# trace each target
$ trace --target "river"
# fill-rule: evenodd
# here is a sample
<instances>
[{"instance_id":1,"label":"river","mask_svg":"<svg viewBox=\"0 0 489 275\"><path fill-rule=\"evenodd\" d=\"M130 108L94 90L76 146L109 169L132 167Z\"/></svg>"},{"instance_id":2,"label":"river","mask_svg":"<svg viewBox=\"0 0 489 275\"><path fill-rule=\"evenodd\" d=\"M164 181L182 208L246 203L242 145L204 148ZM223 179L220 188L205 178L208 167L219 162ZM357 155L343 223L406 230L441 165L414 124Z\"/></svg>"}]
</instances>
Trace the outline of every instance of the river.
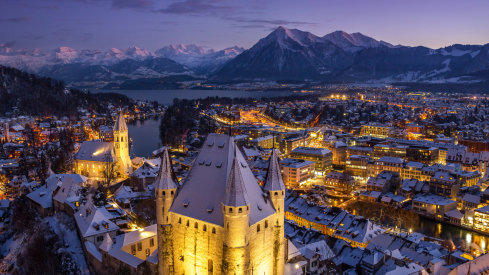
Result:
<instances>
[{"instance_id":1,"label":"river","mask_svg":"<svg viewBox=\"0 0 489 275\"><path fill-rule=\"evenodd\" d=\"M90 92L96 93L113 92L125 95L135 100L142 100L157 101L163 105L169 105L173 104L173 98L186 99L190 99L205 98L209 96L228 97L234 98L238 97L242 97L246 98L250 97L254 98L286 96L294 94L294 91L252 91L230 90L184 90L181 89L177 90L94 90Z\"/></svg>"}]
</instances>

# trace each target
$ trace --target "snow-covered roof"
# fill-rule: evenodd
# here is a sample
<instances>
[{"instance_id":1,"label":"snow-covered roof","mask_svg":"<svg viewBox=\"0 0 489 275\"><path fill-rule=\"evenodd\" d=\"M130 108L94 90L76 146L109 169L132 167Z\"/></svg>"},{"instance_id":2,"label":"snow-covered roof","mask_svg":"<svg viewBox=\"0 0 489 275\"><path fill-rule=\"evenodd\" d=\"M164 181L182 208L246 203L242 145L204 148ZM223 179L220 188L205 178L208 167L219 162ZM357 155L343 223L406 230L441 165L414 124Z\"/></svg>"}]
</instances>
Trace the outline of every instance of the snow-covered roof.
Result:
<instances>
[{"instance_id":1,"label":"snow-covered roof","mask_svg":"<svg viewBox=\"0 0 489 275\"><path fill-rule=\"evenodd\" d=\"M191 168L182 186L171 207L170 211L174 213L222 226L224 225L223 217L221 209L221 203L225 196L227 183L229 179L234 156L236 156L238 164L243 180L247 192L250 200L250 224L254 224L275 213L274 209L270 202L265 201L262 190L257 182L240 151L235 148L233 138L226 135L218 134L210 134L204 143L202 150L198 154L195 164Z\"/></svg>"},{"instance_id":2,"label":"snow-covered roof","mask_svg":"<svg viewBox=\"0 0 489 275\"><path fill-rule=\"evenodd\" d=\"M63 181L58 192L57 193L53 198L55 200L59 202L63 203L66 201L71 202L78 201L80 197L80 192L81 188L77 182L70 177L66 177Z\"/></svg>"},{"instance_id":3,"label":"snow-covered roof","mask_svg":"<svg viewBox=\"0 0 489 275\"><path fill-rule=\"evenodd\" d=\"M140 241L148 238L155 237L157 234L157 224L156 224L148 226L142 229L142 231L137 230L124 234L123 242L123 246L126 246Z\"/></svg>"},{"instance_id":4,"label":"snow-covered roof","mask_svg":"<svg viewBox=\"0 0 489 275\"><path fill-rule=\"evenodd\" d=\"M111 247L114 243L112 239L108 233L107 232L102 243L99 247L100 250L107 252L109 251Z\"/></svg>"},{"instance_id":5,"label":"snow-covered roof","mask_svg":"<svg viewBox=\"0 0 489 275\"><path fill-rule=\"evenodd\" d=\"M101 234L105 232L111 232L109 231L119 230L119 227L113 222L109 220L114 217L103 207L99 208L94 206L90 196L85 204L75 215L75 219L83 237L87 237ZM104 227L104 224L107 224L107 228Z\"/></svg>"},{"instance_id":6,"label":"snow-covered roof","mask_svg":"<svg viewBox=\"0 0 489 275\"><path fill-rule=\"evenodd\" d=\"M39 188L28 194L27 195L28 198L40 205L44 208L48 208L53 207L52 200L53 188L54 190L58 187L57 185L57 181L55 182L49 182L45 185Z\"/></svg>"},{"instance_id":7,"label":"snow-covered roof","mask_svg":"<svg viewBox=\"0 0 489 275\"><path fill-rule=\"evenodd\" d=\"M117 118L115 123L114 126L113 131L127 131L128 129L128 128L126 124L124 116L122 111L120 111Z\"/></svg>"},{"instance_id":8,"label":"snow-covered roof","mask_svg":"<svg viewBox=\"0 0 489 275\"><path fill-rule=\"evenodd\" d=\"M268 168L267 173L263 187L263 190L268 191L278 191L285 190L285 186L282 178L281 171L278 160L275 150L273 150L270 158L269 159L269 164Z\"/></svg>"},{"instance_id":9,"label":"snow-covered roof","mask_svg":"<svg viewBox=\"0 0 489 275\"><path fill-rule=\"evenodd\" d=\"M108 156L110 156L112 160L116 161L114 147L114 143L110 142L92 141L84 141L81 147L75 155L75 159L80 160L95 161L102 162L107 161Z\"/></svg>"},{"instance_id":10,"label":"snow-covered roof","mask_svg":"<svg viewBox=\"0 0 489 275\"><path fill-rule=\"evenodd\" d=\"M232 166L229 178L227 184L226 189L225 196L223 200L223 205L235 207L243 206L247 206L250 202L243 179L241 172L240 166L239 162L235 156Z\"/></svg>"},{"instance_id":11,"label":"snow-covered roof","mask_svg":"<svg viewBox=\"0 0 489 275\"><path fill-rule=\"evenodd\" d=\"M86 242L84 243L87 251L95 257L95 258L101 262L102 262L102 254L99 252L94 244L88 241L84 241Z\"/></svg>"},{"instance_id":12,"label":"snow-covered roof","mask_svg":"<svg viewBox=\"0 0 489 275\"><path fill-rule=\"evenodd\" d=\"M156 189L163 189L167 190L171 189L175 189L180 186L179 185L179 184L174 173L172 163L170 158L169 153L167 148L165 148L161 162L161 163L158 175L153 185Z\"/></svg>"}]
</instances>

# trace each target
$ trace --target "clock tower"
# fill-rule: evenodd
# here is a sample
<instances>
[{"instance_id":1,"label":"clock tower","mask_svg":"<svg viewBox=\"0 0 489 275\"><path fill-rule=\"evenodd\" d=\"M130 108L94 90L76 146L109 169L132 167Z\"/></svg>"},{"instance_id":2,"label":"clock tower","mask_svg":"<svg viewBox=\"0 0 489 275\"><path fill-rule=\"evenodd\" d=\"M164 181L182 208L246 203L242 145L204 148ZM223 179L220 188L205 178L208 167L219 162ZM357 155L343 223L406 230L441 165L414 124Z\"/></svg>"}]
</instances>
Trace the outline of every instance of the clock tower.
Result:
<instances>
[{"instance_id":1,"label":"clock tower","mask_svg":"<svg viewBox=\"0 0 489 275\"><path fill-rule=\"evenodd\" d=\"M122 162L119 165L120 173L125 175L129 175L132 171L132 166L129 154L129 143L128 130L122 110L120 110L116 121L113 129L114 137L114 146L116 158Z\"/></svg>"}]
</instances>

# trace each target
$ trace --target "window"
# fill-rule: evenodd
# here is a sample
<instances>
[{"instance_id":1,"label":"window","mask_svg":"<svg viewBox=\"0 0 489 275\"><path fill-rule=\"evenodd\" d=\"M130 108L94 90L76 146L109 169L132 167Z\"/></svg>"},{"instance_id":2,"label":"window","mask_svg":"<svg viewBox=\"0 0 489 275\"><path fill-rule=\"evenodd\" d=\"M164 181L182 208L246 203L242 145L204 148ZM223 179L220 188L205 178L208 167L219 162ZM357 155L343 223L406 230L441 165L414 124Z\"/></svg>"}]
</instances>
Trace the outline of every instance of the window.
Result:
<instances>
[{"instance_id":1,"label":"window","mask_svg":"<svg viewBox=\"0 0 489 275\"><path fill-rule=\"evenodd\" d=\"M207 230L207 228L205 224L203 227L203 231L206 232Z\"/></svg>"},{"instance_id":2,"label":"window","mask_svg":"<svg viewBox=\"0 0 489 275\"><path fill-rule=\"evenodd\" d=\"M164 215L164 207L162 207L162 212Z\"/></svg>"},{"instance_id":3,"label":"window","mask_svg":"<svg viewBox=\"0 0 489 275\"><path fill-rule=\"evenodd\" d=\"M239 208L238 212L241 213L242 213L242 208Z\"/></svg>"},{"instance_id":4,"label":"window","mask_svg":"<svg viewBox=\"0 0 489 275\"><path fill-rule=\"evenodd\" d=\"M146 249L146 257L149 257L150 255L150 249L148 249L150 248Z\"/></svg>"},{"instance_id":5,"label":"window","mask_svg":"<svg viewBox=\"0 0 489 275\"><path fill-rule=\"evenodd\" d=\"M266 220L265 223L265 228L268 228L268 220Z\"/></svg>"},{"instance_id":6,"label":"window","mask_svg":"<svg viewBox=\"0 0 489 275\"><path fill-rule=\"evenodd\" d=\"M102 242L104 238L104 236L97 236L96 240L98 241L96 242Z\"/></svg>"},{"instance_id":7,"label":"window","mask_svg":"<svg viewBox=\"0 0 489 275\"><path fill-rule=\"evenodd\" d=\"M275 196L279 195L278 194L278 192L275 192Z\"/></svg>"},{"instance_id":8,"label":"window","mask_svg":"<svg viewBox=\"0 0 489 275\"><path fill-rule=\"evenodd\" d=\"M227 224L227 229L229 229L229 221Z\"/></svg>"},{"instance_id":9,"label":"window","mask_svg":"<svg viewBox=\"0 0 489 275\"><path fill-rule=\"evenodd\" d=\"M154 238L151 238L150 241L150 247L154 247Z\"/></svg>"},{"instance_id":10,"label":"window","mask_svg":"<svg viewBox=\"0 0 489 275\"><path fill-rule=\"evenodd\" d=\"M189 220L187 220L187 223L186 225L188 228L189 224Z\"/></svg>"},{"instance_id":11,"label":"window","mask_svg":"<svg viewBox=\"0 0 489 275\"><path fill-rule=\"evenodd\" d=\"M165 196L165 191L162 191L162 195Z\"/></svg>"},{"instance_id":12,"label":"window","mask_svg":"<svg viewBox=\"0 0 489 275\"><path fill-rule=\"evenodd\" d=\"M174 195L174 191L171 191L171 195L173 196Z\"/></svg>"},{"instance_id":13,"label":"window","mask_svg":"<svg viewBox=\"0 0 489 275\"><path fill-rule=\"evenodd\" d=\"M229 208L229 213L233 213L233 212L232 208Z\"/></svg>"},{"instance_id":14,"label":"window","mask_svg":"<svg viewBox=\"0 0 489 275\"><path fill-rule=\"evenodd\" d=\"M178 223L181 224L181 219L180 217Z\"/></svg>"},{"instance_id":15,"label":"window","mask_svg":"<svg viewBox=\"0 0 489 275\"><path fill-rule=\"evenodd\" d=\"M214 227L212 229L212 233L215 234L216 234L216 231Z\"/></svg>"},{"instance_id":16,"label":"window","mask_svg":"<svg viewBox=\"0 0 489 275\"><path fill-rule=\"evenodd\" d=\"M121 137L121 142L123 142L123 137Z\"/></svg>"},{"instance_id":17,"label":"window","mask_svg":"<svg viewBox=\"0 0 489 275\"><path fill-rule=\"evenodd\" d=\"M136 255L136 245L131 245L131 251L134 256Z\"/></svg>"},{"instance_id":18,"label":"window","mask_svg":"<svg viewBox=\"0 0 489 275\"><path fill-rule=\"evenodd\" d=\"M208 272L213 272L213 260L209 259L208 262Z\"/></svg>"},{"instance_id":19,"label":"window","mask_svg":"<svg viewBox=\"0 0 489 275\"><path fill-rule=\"evenodd\" d=\"M260 232L260 225L258 223L257 228L257 232Z\"/></svg>"},{"instance_id":20,"label":"window","mask_svg":"<svg viewBox=\"0 0 489 275\"><path fill-rule=\"evenodd\" d=\"M140 242L136 245L138 245L138 251L142 251L142 242Z\"/></svg>"},{"instance_id":21,"label":"window","mask_svg":"<svg viewBox=\"0 0 489 275\"><path fill-rule=\"evenodd\" d=\"M195 221L194 228L198 229L198 223L196 222Z\"/></svg>"}]
</instances>

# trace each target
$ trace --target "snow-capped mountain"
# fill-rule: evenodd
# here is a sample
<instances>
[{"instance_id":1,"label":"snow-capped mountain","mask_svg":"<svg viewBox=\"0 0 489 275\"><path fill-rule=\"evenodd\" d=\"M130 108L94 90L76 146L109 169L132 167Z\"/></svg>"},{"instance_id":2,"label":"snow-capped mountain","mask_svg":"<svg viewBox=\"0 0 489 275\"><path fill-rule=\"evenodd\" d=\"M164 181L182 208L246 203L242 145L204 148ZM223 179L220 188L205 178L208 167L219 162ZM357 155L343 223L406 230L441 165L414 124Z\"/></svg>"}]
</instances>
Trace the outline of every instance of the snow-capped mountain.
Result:
<instances>
[{"instance_id":1,"label":"snow-capped mountain","mask_svg":"<svg viewBox=\"0 0 489 275\"><path fill-rule=\"evenodd\" d=\"M355 52L364 48L371 48L383 46L390 47L388 48L401 47L399 46L393 46L392 44L382 41L378 41L370 37L364 35L360 33L353 33L349 34L345 32L341 31L336 31L326 35L323 38L332 42L344 50L348 52Z\"/></svg>"},{"instance_id":2,"label":"snow-capped mountain","mask_svg":"<svg viewBox=\"0 0 489 275\"><path fill-rule=\"evenodd\" d=\"M207 50L194 44L186 45L181 44L179 45L170 45L155 51L155 55L173 60L187 67L198 71L202 73L208 72L212 72L221 67L227 62L235 57L245 50L244 49L236 46L217 51L213 49Z\"/></svg>"},{"instance_id":3,"label":"snow-capped mountain","mask_svg":"<svg viewBox=\"0 0 489 275\"><path fill-rule=\"evenodd\" d=\"M300 30L279 27L265 38L261 39L251 48L247 50L225 65L217 74L215 80L235 79L239 78L244 79L284 79L288 78L299 79L312 79L319 78L324 75L330 74L332 70L339 68L345 68L354 61L352 56L328 40Z\"/></svg>"},{"instance_id":4,"label":"snow-capped mountain","mask_svg":"<svg viewBox=\"0 0 489 275\"><path fill-rule=\"evenodd\" d=\"M350 34L339 31L320 37L310 33L294 29L279 27L266 37L261 39L251 48L245 51L229 62L212 78L217 81L252 80L262 79L267 80L282 79L340 81L400 82L404 81L441 82L445 79L489 79L489 43L483 46L475 45L454 45L436 50L425 47L417 47L395 46L383 41L379 41L359 33Z\"/></svg>"}]
</instances>

